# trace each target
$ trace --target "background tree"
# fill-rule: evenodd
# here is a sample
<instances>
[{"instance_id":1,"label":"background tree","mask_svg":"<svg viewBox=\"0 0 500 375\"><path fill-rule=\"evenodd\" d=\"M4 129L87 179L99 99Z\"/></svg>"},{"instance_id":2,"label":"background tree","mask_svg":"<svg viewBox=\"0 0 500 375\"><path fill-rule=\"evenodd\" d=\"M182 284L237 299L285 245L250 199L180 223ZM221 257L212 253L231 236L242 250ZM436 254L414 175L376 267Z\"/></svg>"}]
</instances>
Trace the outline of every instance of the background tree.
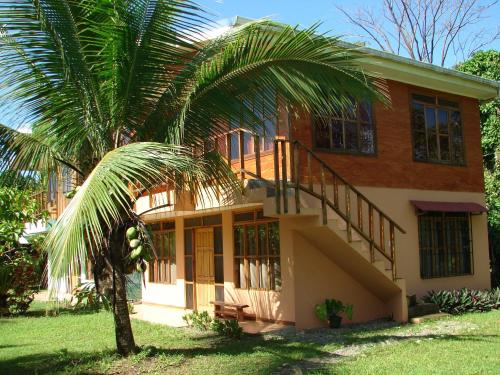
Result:
<instances>
[{"instance_id":1,"label":"background tree","mask_svg":"<svg viewBox=\"0 0 500 375\"><path fill-rule=\"evenodd\" d=\"M404 53L413 59L444 66L451 55L459 56L463 59L467 59L471 54L498 39L500 35L500 26L490 27L480 25L493 14L494 18L499 9L494 7L498 4L498 0L384 0L380 9L371 9L363 6L354 11L337 6L349 22L361 31L363 35L380 49L399 55Z\"/></svg>"},{"instance_id":2,"label":"background tree","mask_svg":"<svg viewBox=\"0 0 500 375\"><path fill-rule=\"evenodd\" d=\"M316 34L315 27L303 30L259 20L237 28L209 41L206 36L210 28L203 10L190 1L180 0L18 0L0 3L0 53L2 57L0 72L5 90L0 101L29 114L22 122L32 124L33 134L24 134L0 125L0 169L52 173L58 173L62 165L74 171L84 182L50 231L46 242L52 279L67 277L70 269L90 257L97 288L102 293L111 292L117 348L120 354L127 355L136 350L128 312L125 287L125 273L132 258L124 235L129 226L144 227L132 207L138 195L168 180L179 190L187 190L195 195L199 187L212 188L215 180L230 197L239 187L225 161L217 153L200 151L207 138L227 131L229 123L243 116L249 129L258 131L259 118L242 102L258 93L262 96L265 115L276 113L276 94L292 113L296 111L331 113L335 105L346 109L352 97L369 100L384 99L385 83L365 75L356 62L359 54L340 45L336 39Z\"/></svg>"},{"instance_id":3,"label":"background tree","mask_svg":"<svg viewBox=\"0 0 500 375\"><path fill-rule=\"evenodd\" d=\"M480 107L481 115L481 138L485 171L484 171L486 199L488 208L488 218L492 268L492 284L495 286L500 286L500 99L498 98L486 103L482 103ZM493 80L500 81L500 51L492 50L476 52L470 59L459 64L455 68L458 70Z\"/></svg>"},{"instance_id":4,"label":"background tree","mask_svg":"<svg viewBox=\"0 0 500 375\"><path fill-rule=\"evenodd\" d=\"M42 260L40 242L35 237L32 244L22 244L20 240L24 234L25 223L31 223L46 217L35 200L31 198L31 191L9 187L0 189L0 315L25 312L34 298L34 294L39 288L42 272L41 268Z\"/></svg>"}]
</instances>

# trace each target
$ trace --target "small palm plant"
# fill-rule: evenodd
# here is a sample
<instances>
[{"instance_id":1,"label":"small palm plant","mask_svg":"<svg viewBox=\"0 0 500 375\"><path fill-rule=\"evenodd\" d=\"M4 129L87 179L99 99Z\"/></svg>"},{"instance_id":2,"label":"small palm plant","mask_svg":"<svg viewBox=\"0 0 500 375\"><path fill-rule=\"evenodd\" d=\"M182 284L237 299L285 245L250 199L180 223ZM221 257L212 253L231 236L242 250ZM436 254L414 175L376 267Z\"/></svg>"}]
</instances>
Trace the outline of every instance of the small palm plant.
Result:
<instances>
[{"instance_id":1,"label":"small palm plant","mask_svg":"<svg viewBox=\"0 0 500 375\"><path fill-rule=\"evenodd\" d=\"M51 278L56 279L66 277L75 264L82 264L90 257L98 291L111 293L118 353L127 355L136 350L127 307L125 276L130 250L126 240L126 229L140 224L140 218L134 210L134 203L140 193L156 187L168 179L179 190L197 191L199 187L211 188L214 179L226 192L236 192L239 186L222 158L214 152L196 152L207 138L226 131L230 122L243 117L249 130L255 130L260 120L244 103L246 97L272 90L291 114L312 113L329 114L333 108L347 106L352 97L371 100L383 99L384 86L382 81L365 75L357 63L360 54L339 44L338 39L316 34L316 27L303 30L266 21L256 21L237 27L215 38L207 39L211 26L202 8L187 0L17 0L13 2L0 2L0 73L3 83L0 100L0 108L8 104L14 119L19 108L18 123L32 123L32 134L23 134L5 125L0 126L0 170L22 171L26 174L59 173L62 167L71 169L83 183L50 231L44 246L48 253ZM265 112L276 113L275 96L263 95Z\"/></svg>"}]
</instances>

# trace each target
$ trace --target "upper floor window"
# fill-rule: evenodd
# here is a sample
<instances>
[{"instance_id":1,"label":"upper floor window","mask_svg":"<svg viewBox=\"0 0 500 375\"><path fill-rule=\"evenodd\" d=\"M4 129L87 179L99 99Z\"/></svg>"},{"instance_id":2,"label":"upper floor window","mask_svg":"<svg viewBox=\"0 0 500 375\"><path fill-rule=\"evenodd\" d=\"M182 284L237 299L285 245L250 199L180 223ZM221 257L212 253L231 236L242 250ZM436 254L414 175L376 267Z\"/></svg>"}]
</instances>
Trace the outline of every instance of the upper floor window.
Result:
<instances>
[{"instance_id":1,"label":"upper floor window","mask_svg":"<svg viewBox=\"0 0 500 375\"><path fill-rule=\"evenodd\" d=\"M72 170L68 167L67 166L63 166L61 170L62 184L62 193L64 194L69 192L73 190L73 174Z\"/></svg>"},{"instance_id":2,"label":"upper floor window","mask_svg":"<svg viewBox=\"0 0 500 375\"><path fill-rule=\"evenodd\" d=\"M270 90L264 90L256 94L251 99L245 99L242 104L253 113L258 120L256 134L260 137L258 138L260 152L272 151L273 143L277 133L276 122L276 106L270 107L268 103L272 102L276 103L276 95L274 91ZM243 153L245 156L254 154L256 146L254 136L250 133L244 132ZM239 132L233 132L231 136L231 159L238 159L240 155L239 144ZM245 119L242 113L239 120L233 120L230 125L231 130L243 128L248 129L248 122L256 119Z\"/></svg>"},{"instance_id":3,"label":"upper floor window","mask_svg":"<svg viewBox=\"0 0 500 375\"><path fill-rule=\"evenodd\" d=\"M452 164L460 165L464 165L464 148L462 122L458 103L434 96L416 95L412 95L412 119L414 160Z\"/></svg>"},{"instance_id":4,"label":"upper floor window","mask_svg":"<svg viewBox=\"0 0 500 375\"><path fill-rule=\"evenodd\" d=\"M428 278L445 277L472 274L472 240L469 213L455 213L433 212L431 213L423 213L419 215L418 222L420 257L420 270L422 278Z\"/></svg>"},{"instance_id":5,"label":"upper floor window","mask_svg":"<svg viewBox=\"0 0 500 375\"><path fill-rule=\"evenodd\" d=\"M366 102L353 102L350 109L338 110L333 116L325 117L316 117L314 121L314 147L317 149L349 153L370 155L375 153L375 129L372 111L372 106Z\"/></svg>"}]
</instances>

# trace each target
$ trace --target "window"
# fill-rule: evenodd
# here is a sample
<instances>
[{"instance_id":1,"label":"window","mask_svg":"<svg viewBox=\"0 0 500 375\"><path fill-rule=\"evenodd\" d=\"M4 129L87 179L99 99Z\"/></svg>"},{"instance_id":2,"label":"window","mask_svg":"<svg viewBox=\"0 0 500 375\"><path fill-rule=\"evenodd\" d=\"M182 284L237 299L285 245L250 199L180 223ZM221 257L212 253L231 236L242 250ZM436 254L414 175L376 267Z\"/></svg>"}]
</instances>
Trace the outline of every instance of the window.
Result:
<instances>
[{"instance_id":1,"label":"window","mask_svg":"<svg viewBox=\"0 0 500 375\"><path fill-rule=\"evenodd\" d=\"M420 262L421 274L421 278L428 278L445 277L472 274L472 242L470 224L470 214L466 213L440 213L429 213L421 214L418 221L419 231Z\"/></svg>"},{"instance_id":2,"label":"window","mask_svg":"<svg viewBox=\"0 0 500 375\"><path fill-rule=\"evenodd\" d=\"M73 190L73 185L72 172L70 168L65 166L62 169L61 173L62 177L62 190L63 194L67 193Z\"/></svg>"},{"instance_id":3,"label":"window","mask_svg":"<svg viewBox=\"0 0 500 375\"><path fill-rule=\"evenodd\" d=\"M152 236L154 248L156 255L149 263L149 282L154 283L174 284L176 281L176 257L175 234L175 229L174 222L169 222L167 223L162 223L159 230L153 230L153 234Z\"/></svg>"},{"instance_id":4,"label":"window","mask_svg":"<svg viewBox=\"0 0 500 375\"><path fill-rule=\"evenodd\" d=\"M280 258L279 235L279 221L261 216L262 212L257 211L249 214L253 214L251 218L247 217L248 213L235 215L234 220L234 241L235 283L238 288L250 288L272 290L281 290Z\"/></svg>"},{"instance_id":5,"label":"window","mask_svg":"<svg viewBox=\"0 0 500 375\"><path fill-rule=\"evenodd\" d=\"M269 102L276 102L276 94L271 90L264 90L258 93L251 99L244 100L242 105L249 109L259 120L256 135L259 135L259 150L262 152L271 151L273 147L273 143L277 133L276 128L276 107L269 108ZM251 134L245 131L243 141L243 155L253 155L255 152L255 137ZM237 159L240 157L239 142L239 132L233 132L231 135L231 159ZM243 115L238 120L233 120L230 125L231 130L243 128L248 128L248 124L254 122L254 118L245 119Z\"/></svg>"},{"instance_id":6,"label":"window","mask_svg":"<svg viewBox=\"0 0 500 375\"><path fill-rule=\"evenodd\" d=\"M441 98L421 95L413 95L412 100L412 116L414 160L421 161L435 162L460 165L464 165L464 149L461 116L457 103L447 100Z\"/></svg>"},{"instance_id":7,"label":"window","mask_svg":"<svg viewBox=\"0 0 500 375\"><path fill-rule=\"evenodd\" d=\"M48 184L48 201L52 203L53 202L55 202L58 188L58 184L57 175L56 173L52 171L49 175Z\"/></svg>"},{"instance_id":8,"label":"window","mask_svg":"<svg viewBox=\"0 0 500 375\"><path fill-rule=\"evenodd\" d=\"M330 150L340 152L371 155L375 153L375 129L372 112L372 108L370 104L366 102L354 102L353 100L350 110L341 111L339 109L335 115L328 117L316 117L314 121L314 148L322 150Z\"/></svg>"}]
</instances>

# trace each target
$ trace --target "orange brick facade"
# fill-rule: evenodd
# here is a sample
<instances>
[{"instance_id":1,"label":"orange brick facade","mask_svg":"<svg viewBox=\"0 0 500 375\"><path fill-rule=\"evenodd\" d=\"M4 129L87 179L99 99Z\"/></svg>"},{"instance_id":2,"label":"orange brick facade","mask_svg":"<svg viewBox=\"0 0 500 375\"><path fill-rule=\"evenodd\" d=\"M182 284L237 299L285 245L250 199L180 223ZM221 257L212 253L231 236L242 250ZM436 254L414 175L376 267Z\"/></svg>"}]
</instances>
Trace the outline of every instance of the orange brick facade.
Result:
<instances>
[{"instance_id":1,"label":"orange brick facade","mask_svg":"<svg viewBox=\"0 0 500 375\"><path fill-rule=\"evenodd\" d=\"M375 104L374 113L376 132L376 156L360 156L328 152L316 151L318 156L352 184L362 186L454 191L484 192L482 157L480 142L480 129L479 104L477 100L465 97L459 97L439 93L393 81L388 81L389 92L391 97L391 107L385 107L381 104ZM465 147L465 166L453 166L413 161L412 134L410 106L411 93L421 93L434 94L459 102L463 126L463 135ZM292 131L292 137L300 141L312 149L312 124L309 116L304 116L298 119L291 119Z\"/></svg>"}]
</instances>

